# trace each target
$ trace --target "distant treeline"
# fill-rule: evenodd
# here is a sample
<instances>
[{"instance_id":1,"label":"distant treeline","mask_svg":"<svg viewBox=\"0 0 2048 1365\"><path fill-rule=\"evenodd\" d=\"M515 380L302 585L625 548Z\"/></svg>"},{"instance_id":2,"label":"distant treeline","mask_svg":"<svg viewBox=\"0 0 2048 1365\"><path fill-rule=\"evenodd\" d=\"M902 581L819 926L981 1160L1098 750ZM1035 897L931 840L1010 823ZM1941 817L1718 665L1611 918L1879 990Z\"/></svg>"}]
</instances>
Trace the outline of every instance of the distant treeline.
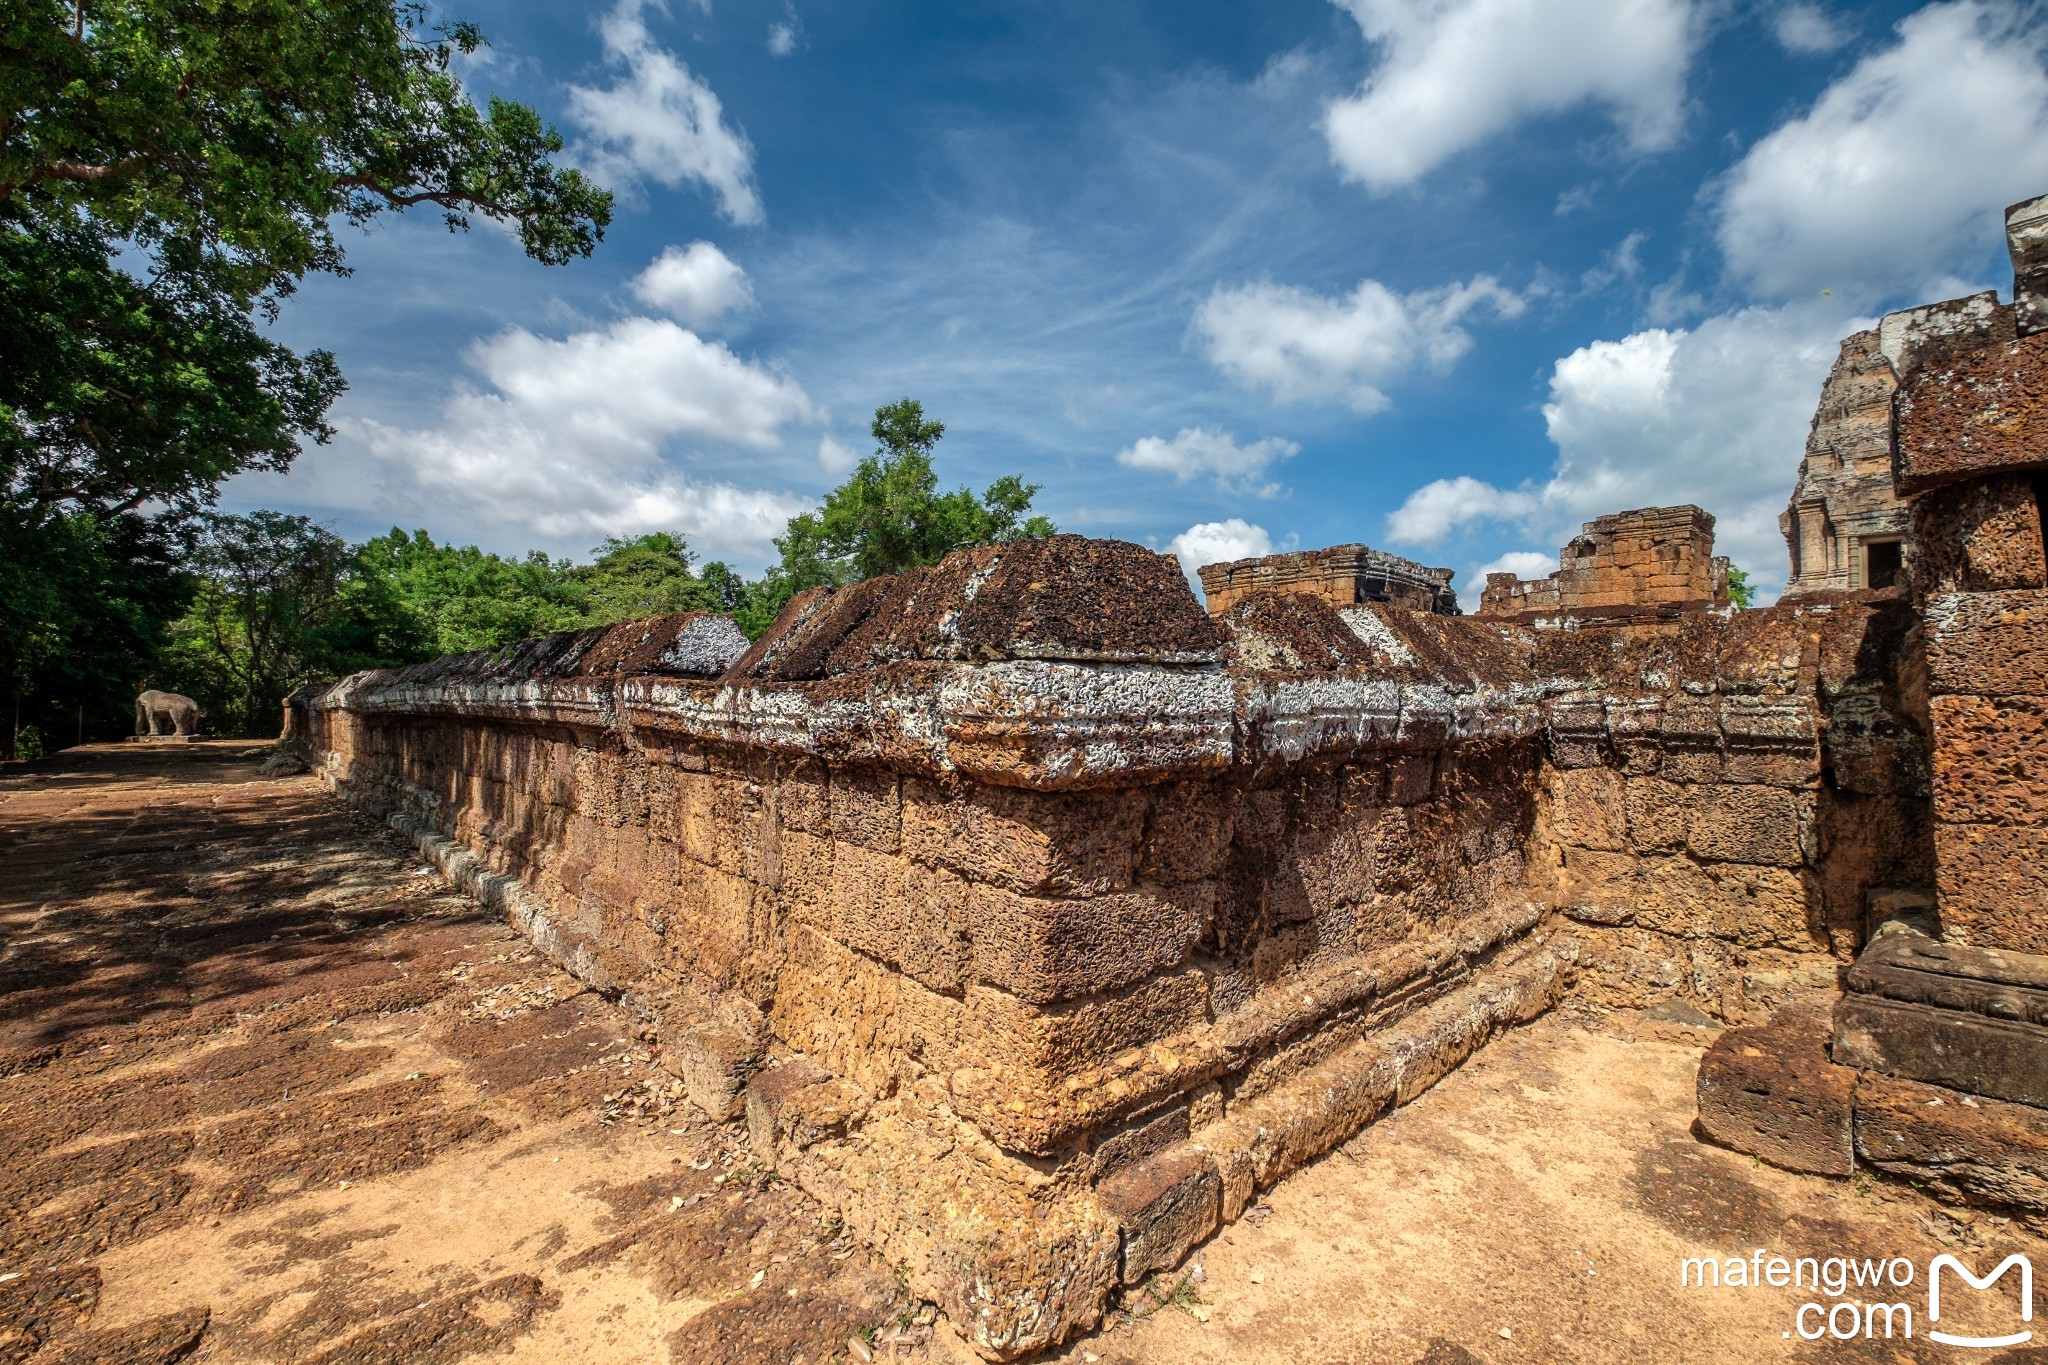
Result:
<instances>
[{"instance_id":1,"label":"distant treeline","mask_svg":"<svg viewBox=\"0 0 2048 1365\"><path fill-rule=\"evenodd\" d=\"M537 552L510 558L401 529L352 545L307 517L262 510L246 516L203 513L174 518L81 511L47 518L34 545L13 556L0 544L0 592L8 595L11 642L13 727L23 757L130 729L133 696L143 685L184 693L199 701L211 734L275 735L283 696L303 682L506 644L543 633L691 610L730 612L756 638L796 591L932 562L956 546L1053 533L1051 522L1027 513L1037 488L1009 475L982 493L939 491L930 456L944 428L906 398L878 410L873 426L878 448L816 511L794 518L776 544L781 558L759 579L747 580L722 561L699 564L683 537L668 532L605 540L586 564Z\"/></svg>"}]
</instances>

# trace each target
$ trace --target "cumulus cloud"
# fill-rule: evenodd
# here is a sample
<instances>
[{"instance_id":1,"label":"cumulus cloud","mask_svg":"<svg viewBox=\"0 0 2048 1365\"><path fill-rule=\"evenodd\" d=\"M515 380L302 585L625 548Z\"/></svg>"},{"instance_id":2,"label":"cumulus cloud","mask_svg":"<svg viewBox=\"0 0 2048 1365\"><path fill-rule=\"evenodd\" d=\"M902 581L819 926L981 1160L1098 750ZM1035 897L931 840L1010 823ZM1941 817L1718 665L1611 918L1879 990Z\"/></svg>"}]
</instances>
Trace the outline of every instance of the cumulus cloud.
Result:
<instances>
[{"instance_id":1,"label":"cumulus cloud","mask_svg":"<svg viewBox=\"0 0 2048 1365\"><path fill-rule=\"evenodd\" d=\"M1342 401L1363 414L1381 411L1390 404L1383 387L1418 366L1445 370L1471 347L1471 337L1460 323L1482 305L1501 318L1513 318L1525 311L1525 300L1484 274L1468 282L1401 295L1375 280L1363 280L1348 296L1326 297L1295 286L1263 282L1213 291L1196 312L1194 326L1206 339L1207 356L1216 366L1246 388L1265 389L1280 403L1309 399Z\"/></svg>"},{"instance_id":2,"label":"cumulus cloud","mask_svg":"<svg viewBox=\"0 0 2048 1365\"><path fill-rule=\"evenodd\" d=\"M1227 520L1195 524L1173 538L1168 545L1168 550L1175 555L1197 596L1201 593L1197 570L1204 565L1227 562L1242 558L1263 556L1273 553L1274 547L1270 534L1261 526L1234 517Z\"/></svg>"},{"instance_id":3,"label":"cumulus cloud","mask_svg":"<svg viewBox=\"0 0 2048 1365\"><path fill-rule=\"evenodd\" d=\"M2035 7L1962 0L1925 8L1899 23L1897 43L1864 59L1825 90L1813 107L1761 139L1723 179L1714 196L1718 240L1732 274L1764 293L1788 296L1828 289L1866 299L1941 287L1942 273L1971 240L1995 241L1996 211L2048 184L2048 76L2041 65L2048 29Z\"/></svg>"},{"instance_id":4,"label":"cumulus cloud","mask_svg":"<svg viewBox=\"0 0 2048 1365\"><path fill-rule=\"evenodd\" d=\"M779 57L789 56L794 50L796 45L796 28L792 22L777 22L770 25L768 32L767 49L772 56Z\"/></svg>"},{"instance_id":5,"label":"cumulus cloud","mask_svg":"<svg viewBox=\"0 0 2048 1365\"><path fill-rule=\"evenodd\" d=\"M1850 36L1850 30L1841 17L1815 4L1800 3L1784 6L1773 15L1770 22L1774 36L1787 51L1801 55L1818 55L1834 51L1846 43Z\"/></svg>"},{"instance_id":6,"label":"cumulus cloud","mask_svg":"<svg viewBox=\"0 0 2048 1365\"><path fill-rule=\"evenodd\" d=\"M730 313L750 307L755 300L744 271L709 241L697 241L684 248L670 245L632 282L631 289L641 300L670 314L688 327L705 328Z\"/></svg>"},{"instance_id":7,"label":"cumulus cloud","mask_svg":"<svg viewBox=\"0 0 2048 1365\"><path fill-rule=\"evenodd\" d=\"M445 402L438 423L420 428L361 421L355 429L390 482L387 494L433 501L486 525L523 529L553 541L657 529L680 530L696 542L733 553L759 552L806 503L783 493L748 488L686 470L663 455L670 442L687 439L766 450L779 446L781 427L821 417L796 381L662 319L627 318L601 329L552 340L515 328L473 345L467 359L483 382L462 384Z\"/></svg>"},{"instance_id":8,"label":"cumulus cloud","mask_svg":"<svg viewBox=\"0 0 2048 1365\"><path fill-rule=\"evenodd\" d=\"M1466 523L1525 519L1542 506L1540 495L1524 490L1503 490L1470 476L1463 475L1433 481L1414 491L1387 519L1388 536L1396 542L1417 545L1435 544Z\"/></svg>"},{"instance_id":9,"label":"cumulus cloud","mask_svg":"<svg viewBox=\"0 0 2048 1365\"><path fill-rule=\"evenodd\" d=\"M1593 103L1608 110L1631 148L1642 153L1669 147L1681 130L1686 76L1700 28L1692 0L1336 0L1355 17L1379 61L1357 94L1326 106L1324 128L1333 160L1345 177L1381 191L1412 183L1454 155L1526 121Z\"/></svg>"},{"instance_id":10,"label":"cumulus cloud","mask_svg":"<svg viewBox=\"0 0 2048 1365\"><path fill-rule=\"evenodd\" d=\"M1863 324L1831 308L1805 304L1781 308L1757 307L1709 319L1691 330L1654 328L1580 348L1555 362L1544 417L1558 456L1548 481L1506 490L1467 476L1437 480L1416 490L1387 520L1393 542L1430 547L1467 523L1506 523L1561 544L1584 519L1629 508L1692 502L1717 515L1717 544L1769 585L1783 583L1786 554L1775 522L1791 491L1819 390L1843 336Z\"/></svg>"},{"instance_id":11,"label":"cumulus cloud","mask_svg":"<svg viewBox=\"0 0 2048 1365\"><path fill-rule=\"evenodd\" d=\"M1144 437L1118 453L1116 461L1129 467L1170 472L1183 483L1203 474L1213 477L1223 488L1269 498L1281 492L1279 483L1261 481L1268 467L1299 452L1298 443L1274 436L1239 446L1231 433L1207 428L1183 428L1172 438Z\"/></svg>"},{"instance_id":12,"label":"cumulus cloud","mask_svg":"<svg viewBox=\"0 0 2048 1365\"><path fill-rule=\"evenodd\" d=\"M829 434L821 436L817 454L818 463L826 473L834 475L844 474L852 470L861 458L861 451Z\"/></svg>"},{"instance_id":13,"label":"cumulus cloud","mask_svg":"<svg viewBox=\"0 0 2048 1365\"><path fill-rule=\"evenodd\" d=\"M726 124L718 97L673 54L655 43L641 15L646 0L622 0L600 24L607 57L621 77L607 88L570 86L570 115L594 140L583 156L599 175L629 181L650 180L672 188L697 182L717 196L722 215L736 224L759 223L764 216L753 173L753 150L742 132Z\"/></svg>"}]
</instances>

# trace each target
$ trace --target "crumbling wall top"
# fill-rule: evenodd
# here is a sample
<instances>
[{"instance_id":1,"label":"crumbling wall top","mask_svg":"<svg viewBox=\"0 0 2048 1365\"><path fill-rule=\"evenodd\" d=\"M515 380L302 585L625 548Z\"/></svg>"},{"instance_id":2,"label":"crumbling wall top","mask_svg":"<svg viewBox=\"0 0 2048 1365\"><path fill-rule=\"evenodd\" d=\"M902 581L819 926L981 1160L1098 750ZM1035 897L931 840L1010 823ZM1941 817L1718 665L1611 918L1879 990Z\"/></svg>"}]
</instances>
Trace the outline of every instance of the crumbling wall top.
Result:
<instances>
[{"instance_id":1,"label":"crumbling wall top","mask_svg":"<svg viewBox=\"0 0 2048 1365\"><path fill-rule=\"evenodd\" d=\"M1900 493L1911 496L1951 483L1994 475L2048 469L2048 333L1954 354L1939 364L1923 366L1905 381L1896 401L1897 482Z\"/></svg>"}]
</instances>

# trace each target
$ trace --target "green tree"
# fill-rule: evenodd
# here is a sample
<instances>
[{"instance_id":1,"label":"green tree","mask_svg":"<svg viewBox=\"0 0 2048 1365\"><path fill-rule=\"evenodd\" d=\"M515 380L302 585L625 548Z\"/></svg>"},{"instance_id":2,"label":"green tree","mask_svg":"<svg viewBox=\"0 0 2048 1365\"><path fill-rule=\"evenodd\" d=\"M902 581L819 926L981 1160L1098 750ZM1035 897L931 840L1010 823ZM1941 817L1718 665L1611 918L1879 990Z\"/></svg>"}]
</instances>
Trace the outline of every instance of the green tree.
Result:
<instances>
[{"instance_id":1,"label":"green tree","mask_svg":"<svg viewBox=\"0 0 2048 1365\"><path fill-rule=\"evenodd\" d=\"M1727 582L1729 597L1733 606L1738 609L1748 609L1754 605L1756 590L1747 571L1731 564L1727 572Z\"/></svg>"},{"instance_id":2,"label":"green tree","mask_svg":"<svg viewBox=\"0 0 2048 1365\"><path fill-rule=\"evenodd\" d=\"M936 562L952 550L966 546L1053 535L1057 528L1045 517L1029 513L1039 487L1011 474L998 479L979 495L965 487L941 494L931 455L945 431L944 424L926 418L919 400L904 398L876 409L871 428L877 450L861 461L847 481L828 494L820 510L793 518L775 543L781 558L742 613L742 624L758 635L790 596L809 587L850 582Z\"/></svg>"},{"instance_id":3,"label":"green tree","mask_svg":"<svg viewBox=\"0 0 2048 1365\"><path fill-rule=\"evenodd\" d=\"M345 541L305 517L260 510L248 516L203 515L187 562L199 581L190 608L174 628L170 660L186 687L213 716L215 727L251 734L270 733L283 696L301 683L354 661L336 658L335 635L358 635L344 609L354 557Z\"/></svg>"},{"instance_id":4,"label":"green tree","mask_svg":"<svg viewBox=\"0 0 2048 1365\"><path fill-rule=\"evenodd\" d=\"M175 566L176 547L155 522L133 514L110 516L81 511L44 517L28 527L0 517L0 601L10 605L0 612L0 728L10 741L32 729L50 749L84 738L116 738L132 726L132 697L169 637L171 622L182 612L193 585Z\"/></svg>"},{"instance_id":5,"label":"green tree","mask_svg":"<svg viewBox=\"0 0 2048 1365\"><path fill-rule=\"evenodd\" d=\"M383 585L395 604L395 617L385 635L395 656L407 662L447 653L499 648L512 642L582 623L585 593L570 575L570 566L537 551L520 560L507 559L476 548L437 544L423 529L408 534L396 528L356 548L357 580Z\"/></svg>"},{"instance_id":6,"label":"green tree","mask_svg":"<svg viewBox=\"0 0 2048 1365\"><path fill-rule=\"evenodd\" d=\"M8 0L0 56L0 537L47 577L63 576L57 545L67 543L59 521L87 514L101 531L136 509L174 520L207 508L222 480L245 469L286 469L303 442L327 440L326 411L344 386L331 354L294 354L261 330L308 271L347 272L336 223L363 225L385 211L432 205L456 231L478 213L511 226L532 258L553 265L590 252L610 219L610 195L554 161L562 141L529 107L496 99L479 109L451 65L483 42L473 25L428 26L422 6L379 0ZM47 594L0 597L0 647L62 629L40 606ZM0 684L18 693L55 685L19 651L0 655Z\"/></svg>"},{"instance_id":7,"label":"green tree","mask_svg":"<svg viewBox=\"0 0 2048 1365\"><path fill-rule=\"evenodd\" d=\"M719 591L692 573L693 556L682 537L664 531L627 539L611 537L596 549L594 563L571 570L570 576L585 593L584 612L588 624L601 624L694 610L722 610Z\"/></svg>"}]
</instances>

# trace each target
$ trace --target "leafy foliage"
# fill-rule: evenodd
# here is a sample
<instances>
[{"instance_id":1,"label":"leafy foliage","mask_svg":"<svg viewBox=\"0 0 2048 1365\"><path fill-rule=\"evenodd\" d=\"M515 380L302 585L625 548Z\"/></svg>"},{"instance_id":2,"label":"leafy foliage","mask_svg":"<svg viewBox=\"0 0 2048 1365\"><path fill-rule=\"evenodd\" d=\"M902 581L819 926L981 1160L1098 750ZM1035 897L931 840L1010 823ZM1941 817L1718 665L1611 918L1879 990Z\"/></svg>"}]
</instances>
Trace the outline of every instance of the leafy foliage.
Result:
<instances>
[{"instance_id":1,"label":"leafy foliage","mask_svg":"<svg viewBox=\"0 0 2048 1365\"><path fill-rule=\"evenodd\" d=\"M860 462L846 482L827 494L821 510L792 518L775 545L782 556L752 600L738 612L743 628L756 637L790 596L809 587L846 583L936 562L953 548L1053 534L1057 528L1044 516L1028 515L1039 487L1011 474L1001 477L979 496L964 487L941 494L931 455L946 428L925 417L920 401L906 397L877 409L870 427L878 449Z\"/></svg>"},{"instance_id":2,"label":"leafy foliage","mask_svg":"<svg viewBox=\"0 0 2048 1365\"><path fill-rule=\"evenodd\" d=\"M1738 609L1748 609L1755 604L1756 590L1747 571L1731 564L1727 572L1727 581L1729 597L1733 606Z\"/></svg>"},{"instance_id":3,"label":"leafy foliage","mask_svg":"<svg viewBox=\"0 0 2048 1365\"><path fill-rule=\"evenodd\" d=\"M0 540L32 587L0 598L0 701L35 712L98 704L97 686L50 650L95 609L69 593L81 583L102 582L109 610L129 621L112 652L83 654L132 684L184 580L159 561L153 586L133 575L212 502L222 480L247 469L285 470L303 442L327 440L326 412L345 386L331 354L294 354L260 329L308 271L347 272L335 224L363 225L385 211L432 205L456 231L479 213L512 227L533 259L553 265L590 253L610 219L610 194L554 161L562 139L528 107L494 98L481 110L462 87L454 62L483 43L473 24L428 25L423 6L391 0L6 0L0 58ZM15 725L0 726L0 757L13 756ZM146 509L158 525L142 529L133 515Z\"/></svg>"}]
</instances>

